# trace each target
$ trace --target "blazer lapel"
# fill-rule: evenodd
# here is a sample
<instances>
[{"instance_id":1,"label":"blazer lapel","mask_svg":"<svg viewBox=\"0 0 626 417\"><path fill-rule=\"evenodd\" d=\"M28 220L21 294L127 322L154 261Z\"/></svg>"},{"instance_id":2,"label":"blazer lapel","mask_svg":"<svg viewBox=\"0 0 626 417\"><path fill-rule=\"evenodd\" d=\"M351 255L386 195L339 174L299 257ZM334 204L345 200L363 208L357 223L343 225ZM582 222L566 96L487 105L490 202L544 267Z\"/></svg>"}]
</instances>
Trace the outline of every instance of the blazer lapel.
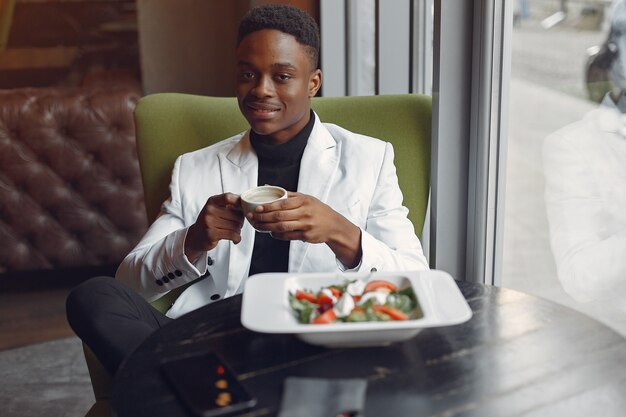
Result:
<instances>
[{"instance_id":1,"label":"blazer lapel","mask_svg":"<svg viewBox=\"0 0 626 417\"><path fill-rule=\"evenodd\" d=\"M228 192L239 194L257 185L258 171L258 160L255 153L252 149L249 138L249 132L247 132L236 145L228 153L218 155L219 161L223 192ZM242 241L236 245L232 241L229 245L228 285L226 296L234 295L240 287L242 278L251 258L254 241L254 230L248 222L244 221L241 235Z\"/></svg>"},{"instance_id":2,"label":"blazer lapel","mask_svg":"<svg viewBox=\"0 0 626 417\"><path fill-rule=\"evenodd\" d=\"M314 127L302 157L298 185L298 192L310 195L325 203L328 199L328 194L330 190L332 181L339 164L340 146L321 122L316 114L316 119ZM291 241L289 256L289 272L296 272L300 271L307 249L310 245L301 241Z\"/></svg>"},{"instance_id":3,"label":"blazer lapel","mask_svg":"<svg viewBox=\"0 0 626 417\"><path fill-rule=\"evenodd\" d=\"M246 132L235 146L226 154L218 154L223 191L239 194L256 185L258 174L258 160L249 140L249 132Z\"/></svg>"}]
</instances>

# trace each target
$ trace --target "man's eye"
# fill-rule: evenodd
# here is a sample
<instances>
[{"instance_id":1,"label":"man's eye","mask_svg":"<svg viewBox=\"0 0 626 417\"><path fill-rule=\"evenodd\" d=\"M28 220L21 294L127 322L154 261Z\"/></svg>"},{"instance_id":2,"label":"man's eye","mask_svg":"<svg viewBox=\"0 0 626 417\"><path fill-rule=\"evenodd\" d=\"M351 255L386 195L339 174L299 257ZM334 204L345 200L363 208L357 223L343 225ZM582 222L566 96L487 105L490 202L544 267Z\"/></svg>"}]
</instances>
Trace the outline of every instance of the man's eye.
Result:
<instances>
[{"instance_id":1,"label":"man's eye","mask_svg":"<svg viewBox=\"0 0 626 417\"><path fill-rule=\"evenodd\" d=\"M276 77L281 81L287 81L291 79L292 77L290 75L284 74L280 74Z\"/></svg>"},{"instance_id":2,"label":"man's eye","mask_svg":"<svg viewBox=\"0 0 626 417\"><path fill-rule=\"evenodd\" d=\"M241 74L241 78L246 80L253 79L254 77L254 73L250 72L242 72Z\"/></svg>"}]
</instances>

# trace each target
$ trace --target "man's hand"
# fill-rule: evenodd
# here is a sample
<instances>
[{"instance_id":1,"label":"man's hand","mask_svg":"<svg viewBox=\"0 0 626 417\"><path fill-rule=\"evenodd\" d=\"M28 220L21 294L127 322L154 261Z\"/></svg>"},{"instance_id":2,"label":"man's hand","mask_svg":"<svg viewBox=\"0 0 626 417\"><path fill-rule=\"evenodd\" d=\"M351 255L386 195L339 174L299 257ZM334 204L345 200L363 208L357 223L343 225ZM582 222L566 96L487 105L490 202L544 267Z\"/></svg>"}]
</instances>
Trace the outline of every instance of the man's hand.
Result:
<instances>
[{"instance_id":1,"label":"man's hand","mask_svg":"<svg viewBox=\"0 0 626 417\"><path fill-rule=\"evenodd\" d=\"M284 240L299 240L310 243L326 243L342 263L349 268L355 267L360 262L361 254L361 232L359 228L333 209L312 196L294 192L288 192L288 198L257 207L254 213L247 218L256 229L270 232L274 238Z\"/></svg>"},{"instance_id":2,"label":"man's hand","mask_svg":"<svg viewBox=\"0 0 626 417\"><path fill-rule=\"evenodd\" d=\"M240 196L230 193L220 194L209 198L204 207L199 214L195 223L189 228L184 245L185 254L191 262L195 261L201 254L214 248L220 240L228 240L232 241L236 244L240 242L241 238L240 234L244 219L240 206Z\"/></svg>"}]
</instances>

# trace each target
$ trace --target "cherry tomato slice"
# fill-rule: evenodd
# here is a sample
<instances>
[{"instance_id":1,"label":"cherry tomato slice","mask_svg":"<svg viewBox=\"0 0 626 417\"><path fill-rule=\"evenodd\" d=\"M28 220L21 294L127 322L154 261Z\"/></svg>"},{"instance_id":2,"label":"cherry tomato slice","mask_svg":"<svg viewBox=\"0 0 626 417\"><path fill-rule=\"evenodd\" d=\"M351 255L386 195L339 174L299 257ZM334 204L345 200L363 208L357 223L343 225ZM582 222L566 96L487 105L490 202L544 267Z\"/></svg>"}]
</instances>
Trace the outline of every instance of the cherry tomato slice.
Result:
<instances>
[{"instance_id":1,"label":"cherry tomato slice","mask_svg":"<svg viewBox=\"0 0 626 417\"><path fill-rule=\"evenodd\" d=\"M327 324L335 322L337 318L333 308L331 308L316 318L310 323L315 324Z\"/></svg>"},{"instance_id":2,"label":"cherry tomato slice","mask_svg":"<svg viewBox=\"0 0 626 417\"><path fill-rule=\"evenodd\" d=\"M297 290L295 294L296 299L301 300L306 300L312 303L317 303L317 299L315 295L312 293L300 290Z\"/></svg>"},{"instance_id":3,"label":"cherry tomato slice","mask_svg":"<svg viewBox=\"0 0 626 417\"><path fill-rule=\"evenodd\" d=\"M317 297L316 303L320 305L333 305L333 301L329 296L325 294L320 292Z\"/></svg>"},{"instance_id":4,"label":"cherry tomato slice","mask_svg":"<svg viewBox=\"0 0 626 417\"><path fill-rule=\"evenodd\" d=\"M372 305L372 310L388 315L392 320L408 320L409 318L407 314L398 309L385 305Z\"/></svg>"},{"instance_id":5,"label":"cherry tomato slice","mask_svg":"<svg viewBox=\"0 0 626 417\"><path fill-rule=\"evenodd\" d=\"M369 281L366 285L364 289L364 293L381 289L385 290L389 292L398 290L397 286L393 284L390 282L382 280L372 280L374 281Z\"/></svg>"}]
</instances>

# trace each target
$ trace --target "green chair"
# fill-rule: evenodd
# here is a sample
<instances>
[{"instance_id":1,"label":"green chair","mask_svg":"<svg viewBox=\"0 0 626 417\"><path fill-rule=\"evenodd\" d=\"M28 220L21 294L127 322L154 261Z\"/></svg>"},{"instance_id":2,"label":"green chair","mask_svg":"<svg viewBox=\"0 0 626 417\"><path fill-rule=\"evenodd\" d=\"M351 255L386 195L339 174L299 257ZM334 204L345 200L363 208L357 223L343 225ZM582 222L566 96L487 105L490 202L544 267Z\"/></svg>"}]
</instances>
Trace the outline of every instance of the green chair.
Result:
<instances>
[{"instance_id":1,"label":"green chair","mask_svg":"<svg viewBox=\"0 0 626 417\"><path fill-rule=\"evenodd\" d=\"M146 96L139 101L135 110L137 149L144 189L144 195L149 222L154 221L164 200L168 198L171 170L178 155L210 145L245 130L248 125L239 110L236 99L200 96L174 93L162 93ZM393 144L399 182L404 195L404 204L409 210L409 217L413 222L417 235L421 236L428 202L430 177L431 113L431 98L423 95L395 95L319 98L313 98L312 105L322 121L338 124L349 130L382 139ZM108 398L107 374L87 349L86 356L97 402L91 410L99 411ZM165 311L182 290L177 288L152 304L161 311ZM87 414L92 417L99 414Z\"/></svg>"}]
</instances>

